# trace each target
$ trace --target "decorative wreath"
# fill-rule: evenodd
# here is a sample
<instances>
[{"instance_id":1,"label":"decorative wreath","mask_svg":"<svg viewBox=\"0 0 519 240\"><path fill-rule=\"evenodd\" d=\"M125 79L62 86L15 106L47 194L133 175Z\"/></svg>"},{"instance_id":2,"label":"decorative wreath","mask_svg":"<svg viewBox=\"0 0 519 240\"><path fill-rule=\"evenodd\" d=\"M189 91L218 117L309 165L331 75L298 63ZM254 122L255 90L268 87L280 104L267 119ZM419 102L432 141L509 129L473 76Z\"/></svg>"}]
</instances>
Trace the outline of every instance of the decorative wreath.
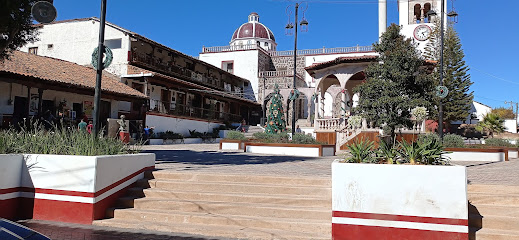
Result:
<instances>
[{"instance_id":1,"label":"decorative wreath","mask_svg":"<svg viewBox=\"0 0 519 240\"><path fill-rule=\"evenodd\" d=\"M449 91L447 87L445 86L437 86L436 89L436 96L440 97L441 98L445 98L447 96Z\"/></svg>"},{"instance_id":2,"label":"decorative wreath","mask_svg":"<svg viewBox=\"0 0 519 240\"><path fill-rule=\"evenodd\" d=\"M103 62L103 69L107 68L112 62L113 58L113 54L110 48L109 48L105 46L104 49L104 53L106 56ZM99 47L96 47L93 52L92 55L92 59L91 63L96 71L97 69L99 53Z\"/></svg>"},{"instance_id":3,"label":"decorative wreath","mask_svg":"<svg viewBox=\"0 0 519 240\"><path fill-rule=\"evenodd\" d=\"M289 95L289 100L293 101L297 99L300 95L300 94L299 90L295 89L291 90L291 91Z\"/></svg>"}]
</instances>

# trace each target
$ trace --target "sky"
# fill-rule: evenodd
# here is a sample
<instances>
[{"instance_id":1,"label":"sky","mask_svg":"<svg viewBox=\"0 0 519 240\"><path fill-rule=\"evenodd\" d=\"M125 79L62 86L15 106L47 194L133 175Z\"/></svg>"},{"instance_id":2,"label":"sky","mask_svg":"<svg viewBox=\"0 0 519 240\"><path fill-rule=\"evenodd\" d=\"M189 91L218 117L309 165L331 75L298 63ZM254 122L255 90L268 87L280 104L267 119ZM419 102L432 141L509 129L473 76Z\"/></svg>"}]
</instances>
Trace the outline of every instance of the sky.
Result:
<instances>
[{"instance_id":1,"label":"sky","mask_svg":"<svg viewBox=\"0 0 519 240\"><path fill-rule=\"evenodd\" d=\"M203 47L228 45L233 32L242 24L246 22L250 12L258 12L261 22L270 28L276 38L278 50L294 50L294 36L285 35L285 26L289 20L293 22L294 15L287 15L286 9L294 9L295 1L273 0L189 0L185 1L173 0L107 0L107 21L137 33L188 55L197 56ZM496 0L492 1L474 0L456 0L453 7L460 14L454 29L459 33L472 82L471 91L474 91L474 100L493 107L511 107L505 101L519 102L519 65L517 59L519 52L517 45L519 38L519 25L516 9L519 9L519 0ZM299 19L304 15L309 23L308 32L298 33L298 49L306 49L359 46L368 46L378 40L378 0L309 0L300 8ZM99 17L101 0L53 0L58 13L57 20L91 17ZM397 0L388 0L388 24L398 23L398 15ZM446 0L449 12L452 7L452 0Z\"/></svg>"}]
</instances>

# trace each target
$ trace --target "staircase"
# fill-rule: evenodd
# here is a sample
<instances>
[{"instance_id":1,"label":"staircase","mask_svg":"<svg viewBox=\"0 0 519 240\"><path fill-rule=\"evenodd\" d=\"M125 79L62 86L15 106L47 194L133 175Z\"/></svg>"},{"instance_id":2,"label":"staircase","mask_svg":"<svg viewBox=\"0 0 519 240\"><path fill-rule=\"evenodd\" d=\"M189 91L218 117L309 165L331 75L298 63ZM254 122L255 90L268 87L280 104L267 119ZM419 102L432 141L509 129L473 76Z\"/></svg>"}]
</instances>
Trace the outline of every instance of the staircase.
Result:
<instances>
[{"instance_id":1,"label":"staircase","mask_svg":"<svg viewBox=\"0 0 519 240\"><path fill-rule=\"evenodd\" d=\"M470 231L469 240L515 240L519 239L519 186L485 185L468 185L469 209L469 227Z\"/></svg>"},{"instance_id":2,"label":"staircase","mask_svg":"<svg viewBox=\"0 0 519 240\"><path fill-rule=\"evenodd\" d=\"M249 239L331 239L331 178L305 177L288 177L245 175L226 175L205 173L163 171L147 172L146 178L137 182L138 186L130 189L126 197L119 199L118 208L110 210L106 213L114 218L94 221L94 225L183 233L215 237Z\"/></svg>"},{"instance_id":3,"label":"staircase","mask_svg":"<svg viewBox=\"0 0 519 240\"><path fill-rule=\"evenodd\" d=\"M264 129L263 128L259 126L256 126L250 125L246 133L244 133L245 137L248 139L253 138L253 134L257 132L264 132Z\"/></svg>"}]
</instances>

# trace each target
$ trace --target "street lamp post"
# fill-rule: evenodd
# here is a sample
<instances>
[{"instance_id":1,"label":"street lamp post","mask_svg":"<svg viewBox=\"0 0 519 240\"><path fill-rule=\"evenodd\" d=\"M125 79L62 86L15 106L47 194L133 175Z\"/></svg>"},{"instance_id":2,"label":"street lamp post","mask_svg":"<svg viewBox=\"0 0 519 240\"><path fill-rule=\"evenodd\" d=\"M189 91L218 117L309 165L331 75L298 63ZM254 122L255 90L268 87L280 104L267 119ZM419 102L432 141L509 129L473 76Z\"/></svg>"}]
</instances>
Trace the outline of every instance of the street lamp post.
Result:
<instances>
[{"instance_id":1,"label":"street lamp post","mask_svg":"<svg viewBox=\"0 0 519 240\"><path fill-rule=\"evenodd\" d=\"M445 15L444 17L445 0L441 0L441 7L440 14L441 12L440 23L440 49L440 72L439 85L443 87L444 70L443 72L444 62L444 25L445 19L444 21ZM440 97L438 109L439 111L439 120L438 127L440 139L443 141L443 105L442 100L444 100ZM448 16L454 18L454 21L457 21L457 17L458 15L454 10L454 6L452 10L452 11L448 13ZM437 15L435 11L434 10L430 10L427 14L429 16L435 16Z\"/></svg>"},{"instance_id":2,"label":"street lamp post","mask_svg":"<svg viewBox=\"0 0 519 240\"><path fill-rule=\"evenodd\" d=\"M293 59L294 63L293 70L293 85L292 94L296 96L297 66L297 47L298 29L298 25L300 24L303 30L308 25L308 21L304 18L304 14L302 21L299 23L298 20L298 11L300 4L301 3L296 3L295 6L295 20L294 24L288 23L285 28L289 30L295 27L294 32L295 30L294 45L294 50ZM292 135L296 134L295 133L296 115L296 99L292 99Z\"/></svg>"},{"instance_id":3,"label":"street lamp post","mask_svg":"<svg viewBox=\"0 0 519 240\"><path fill-rule=\"evenodd\" d=\"M94 100L93 121L93 128L94 132L93 136L97 137L99 135L100 127L100 109L101 87L102 75L103 67L104 39L105 26L106 6L106 0L101 0L101 10L99 34L98 51L97 68L97 72L95 90Z\"/></svg>"}]
</instances>

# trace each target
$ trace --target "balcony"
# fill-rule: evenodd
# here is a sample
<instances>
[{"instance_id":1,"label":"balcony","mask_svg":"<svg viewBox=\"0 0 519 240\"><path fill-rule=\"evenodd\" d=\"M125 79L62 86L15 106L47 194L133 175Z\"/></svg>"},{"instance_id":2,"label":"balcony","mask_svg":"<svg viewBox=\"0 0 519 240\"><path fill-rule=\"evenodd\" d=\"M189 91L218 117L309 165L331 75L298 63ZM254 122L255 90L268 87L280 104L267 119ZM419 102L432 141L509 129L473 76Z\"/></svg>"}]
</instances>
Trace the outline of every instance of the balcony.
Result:
<instances>
[{"instance_id":1,"label":"balcony","mask_svg":"<svg viewBox=\"0 0 519 240\"><path fill-rule=\"evenodd\" d=\"M261 78L265 77L266 78L285 77L293 77L293 70L289 70L285 71L263 71L259 72L259 77ZM301 75L297 73L296 76L298 79L303 80L305 79L301 76Z\"/></svg>"},{"instance_id":2,"label":"balcony","mask_svg":"<svg viewBox=\"0 0 519 240\"><path fill-rule=\"evenodd\" d=\"M164 114L175 116L184 117L195 118L203 120L211 121L226 122L239 122L242 120L242 116L240 115L222 112L217 111L213 110L179 104L163 101L156 100L152 100L150 110L150 112L154 112Z\"/></svg>"},{"instance_id":3,"label":"balcony","mask_svg":"<svg viewBox=\"0 0 519 240\"><path fill-rule=\"evenodd\" d=\"M184 68L175 65L171 63L167 63L158 58L150 56L146 54L132 51L131 58L131 63L139 66L143 66L151 70L163 73L164 74L181 78L179 79L187 80L194 83L206 85L219 90L224 90L220 85L221 84L221 80L213 77Z\"/></svg>"},{"instance_id":4,"label":"balcony","mask_svg":"<svg viewBox=\"0 0 519 240\"><path fill-rule=\"evenodd\" d=\"M235 51L252 50L256 50L258 49L265 50L256 44L248 44L246 45L240 45L222 46L208 47L204 47L203 46L202 53L209 53L228 52Z\"/></svg>"}]
</instances>

